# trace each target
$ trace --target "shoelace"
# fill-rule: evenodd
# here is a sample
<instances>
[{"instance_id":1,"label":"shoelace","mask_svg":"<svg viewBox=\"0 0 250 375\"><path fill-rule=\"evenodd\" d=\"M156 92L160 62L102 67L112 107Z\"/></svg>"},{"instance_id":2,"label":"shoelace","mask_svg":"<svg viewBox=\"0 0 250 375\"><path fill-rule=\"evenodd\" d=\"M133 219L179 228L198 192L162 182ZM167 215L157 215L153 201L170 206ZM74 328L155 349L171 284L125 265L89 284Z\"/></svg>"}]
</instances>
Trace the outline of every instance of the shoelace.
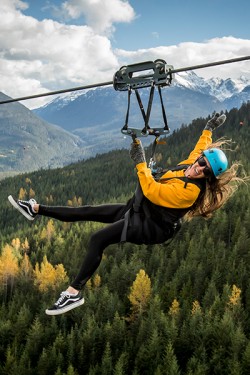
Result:
<instances>
[{"instance_id":1,"label":"shoelace","mask_svg":"<svg viewBox=\"0 0 250 375\"><path fill-rule=\"evenodd\" d=\"M28 201L22 200L18 200L18 202L26 204L28 203L29 204L32 206L38 202L34 201L36 200L32 198L33 199L31 199Z\"/></svg>"},{"instance_id":2,"label":"shoelace","mask_svg":"<svg viewBox=\"0 0 250 375\"><path fill-rule=\"evenodd\" d=\"M34 210L34 205L37 204L36 200L32 198L28 201L20 200L17 201L20 203L24 203L22 204L28 205L26 204L30 205L32 214L35 214L36 216L37 212L35 211Z\"/></svg>"},{"instance_id":3,"label":"shoelace","mask_svg":"<svg viewBox=\"0 0 250 375\"><path fill-rule=\"evenodd\" d=\"M18 202L25 203L27 203L27 201L22 200L18 200Z\"/></svg>"},{"instance_id":4,"label":"shoelace","mask_svg":"<svg viewBox=\"0 0 250 375\"><path fill-rule=\"evenodd\" d=\"M55 304L56 306L60 304L63 300L65 297L69 297L69 294L65 291L61 293L59 298Z\"/></svg>"}]
</instances>

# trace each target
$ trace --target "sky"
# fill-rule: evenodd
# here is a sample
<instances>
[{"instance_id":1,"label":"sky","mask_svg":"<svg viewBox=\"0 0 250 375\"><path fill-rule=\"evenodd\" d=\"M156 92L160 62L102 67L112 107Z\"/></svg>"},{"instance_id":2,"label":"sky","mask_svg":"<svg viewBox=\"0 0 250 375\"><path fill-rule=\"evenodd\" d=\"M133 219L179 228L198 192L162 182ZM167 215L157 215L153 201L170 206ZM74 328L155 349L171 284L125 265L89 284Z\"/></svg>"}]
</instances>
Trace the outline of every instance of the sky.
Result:
<instances>
[{"instance_id":1,"label":"sky","mask_svg":"<svg viewBox=\"0 0 250 375\"><path fill-rule=\"evenodd\" d=\"M246 56L250 56L250 28L249 24L250 2L245 0L177 0L173 1L165 0L36 0L0 0L0 91L9 96L15 98L75 87L111 81L115 73L121 66L150 60L163 59L176 69ZM250 60L246 61L195 70L196 74L207 79L214 77L225 79L229 78L236 79L243 75L250 79ZM51 101L53 97L46 97L21 102L31 109Z\"/></svg>"}]
</instances>

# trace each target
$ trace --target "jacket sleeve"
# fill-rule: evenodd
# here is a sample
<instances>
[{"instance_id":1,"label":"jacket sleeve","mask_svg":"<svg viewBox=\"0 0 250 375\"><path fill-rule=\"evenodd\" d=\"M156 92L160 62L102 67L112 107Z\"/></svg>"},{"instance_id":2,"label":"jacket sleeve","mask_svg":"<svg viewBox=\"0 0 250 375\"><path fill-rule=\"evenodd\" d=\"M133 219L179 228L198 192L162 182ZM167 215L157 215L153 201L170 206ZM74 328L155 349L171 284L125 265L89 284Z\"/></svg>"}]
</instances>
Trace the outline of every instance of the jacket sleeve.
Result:
<instances>
[{"instance_id":1,"label":"jacket sleeve","mask_svg":"<svg viewBox=\"0 0 250 375\"><path fill-rule=\"evenodd\" d=\"M203 130L203 131L195 147L191 153L190 154L188 158L180 163L178 164L192 164L200 155L212 142L212 132L209 130Z\"/></svg>"},{"instance_id":2,"label":"jacket sleeve","mask_svg":"<svg viewBox=\"0 0 250 375\"><path fill-rule=\"evenodd\" d=\"M164 207L177 208L186 208L192 206L199 194L200 190L195 184L187 184L186 189L181 179L173 178L166 183L160 183L154 180L150 170L145 163L136 164L137 173L144 196L149 199L153 203ZM212 140L211 136L212 132L208 130L204 130L197 143L194 149L186 160L183 161L179 164L192 164L202 152L204 150L211 144Z\"/></svg>"}]
</instances>

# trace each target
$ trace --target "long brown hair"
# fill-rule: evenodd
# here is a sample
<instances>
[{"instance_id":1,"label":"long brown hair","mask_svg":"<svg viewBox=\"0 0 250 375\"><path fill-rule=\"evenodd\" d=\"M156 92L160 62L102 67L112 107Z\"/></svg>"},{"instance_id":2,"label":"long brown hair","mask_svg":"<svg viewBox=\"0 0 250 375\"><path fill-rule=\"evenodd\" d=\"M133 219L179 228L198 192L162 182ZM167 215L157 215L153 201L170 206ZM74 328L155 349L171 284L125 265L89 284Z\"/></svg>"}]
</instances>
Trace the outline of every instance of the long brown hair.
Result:
<instances>
[{"instance_id":1,"label":"long brown hair","mask_svg":"<svg viewBox=\"0 0 250 375\"><path fill-rule=\"evenodd\" d=\"M249 181L250 177L245 176L241 177L237 176L237 173L241 164L237 162L234 162L229 169L220 175L218 178L212 177L206 179L206 185L205 189L201 192L199 196L191 210L187 213L185 218L190 221L193 217L200 216L207 218L211 217L214 211L218 209L224 205L227 201L235 192L241 183L245 183ZM230 145L233 141L222 138L217 141L211 144L208 148L217 148L221 149L223 145ZM229 147L226 149L232 151Z\"/></svg>"}]
</instances>

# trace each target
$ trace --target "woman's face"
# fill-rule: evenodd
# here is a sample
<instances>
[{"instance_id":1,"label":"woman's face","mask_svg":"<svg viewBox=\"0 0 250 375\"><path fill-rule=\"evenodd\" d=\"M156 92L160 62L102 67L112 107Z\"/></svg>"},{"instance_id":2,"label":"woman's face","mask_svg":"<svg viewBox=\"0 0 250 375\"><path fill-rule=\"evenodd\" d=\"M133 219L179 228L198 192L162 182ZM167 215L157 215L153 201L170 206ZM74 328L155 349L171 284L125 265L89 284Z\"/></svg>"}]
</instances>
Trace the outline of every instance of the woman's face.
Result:
<instances>
[{"instance_id":1,"label":"woman's face","mask_svg":"<svg viewBox=\"0 0 250 375\"><path fill-rule=\"evenodd\" d=\"M188 167L186 171L185 172L185 176L190 178L192 179L196 179L205 178L212 174L211 166L210 165L206 157L202 155L196 160L196 162L195 163Z\"/></svg>"}]
</instances>

